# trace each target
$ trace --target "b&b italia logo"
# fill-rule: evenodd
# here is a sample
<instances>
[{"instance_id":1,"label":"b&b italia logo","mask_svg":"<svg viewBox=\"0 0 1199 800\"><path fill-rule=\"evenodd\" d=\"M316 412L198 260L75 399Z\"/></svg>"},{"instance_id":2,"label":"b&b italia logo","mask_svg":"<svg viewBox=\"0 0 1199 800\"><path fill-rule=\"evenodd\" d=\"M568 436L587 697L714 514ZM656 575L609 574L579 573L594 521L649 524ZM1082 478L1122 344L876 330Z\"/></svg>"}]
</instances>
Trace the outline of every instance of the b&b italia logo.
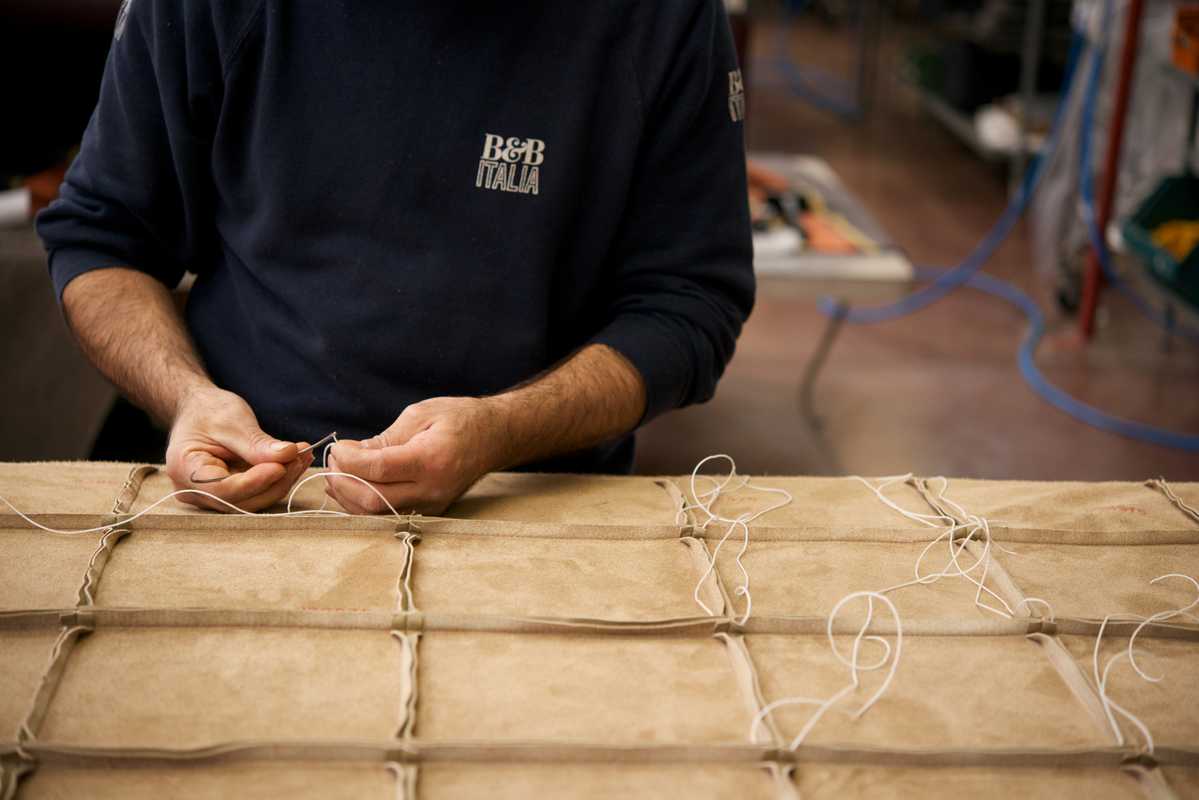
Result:
<instances>
[{"instance_id":1,"label":"b&b italia logo","mask_svg":"<svg viewBox=\"0 0 1199 800\"><path fill-rule=\"evenodd\" d=\"M540 166L544 162L546 145L543 140L531 138L508 137L487 133L484 138L484 143L476 179L476 187L499 191L538 195L540 182Z\"/></svg>"},{"instance_id":2,"label":"b&b italia logo","mask_svg":"<svg viewBox=\"0 0 1199 800\"><path fill-rule=\"evenodd\" d=\"M729 95L728 106L730 117L733 122L743 121L745 114L745 95L742 74L740 69L728 72L728 79Z\"/></svg>"}]
</instances>

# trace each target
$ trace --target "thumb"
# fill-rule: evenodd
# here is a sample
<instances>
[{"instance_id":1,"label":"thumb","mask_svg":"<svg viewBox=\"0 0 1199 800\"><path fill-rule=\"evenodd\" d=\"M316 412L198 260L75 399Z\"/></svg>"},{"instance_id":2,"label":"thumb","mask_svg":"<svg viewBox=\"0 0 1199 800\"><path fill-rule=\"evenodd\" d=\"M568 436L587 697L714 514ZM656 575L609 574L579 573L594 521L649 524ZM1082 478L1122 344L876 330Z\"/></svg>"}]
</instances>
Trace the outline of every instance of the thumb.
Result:
<instances>
[{"instance_id":1,"label":"thumb","mask_svg":"<svg viewBox=\"0 0 1199 800\"><path fill-rule=\"evenodd\" d=\"M234 431L223 444L236 455L248 464L255 464L271 462L286 463L296 459L298 447L295 443L281 441L269 436L254 424Z\"/></svg>"}]
</instances>

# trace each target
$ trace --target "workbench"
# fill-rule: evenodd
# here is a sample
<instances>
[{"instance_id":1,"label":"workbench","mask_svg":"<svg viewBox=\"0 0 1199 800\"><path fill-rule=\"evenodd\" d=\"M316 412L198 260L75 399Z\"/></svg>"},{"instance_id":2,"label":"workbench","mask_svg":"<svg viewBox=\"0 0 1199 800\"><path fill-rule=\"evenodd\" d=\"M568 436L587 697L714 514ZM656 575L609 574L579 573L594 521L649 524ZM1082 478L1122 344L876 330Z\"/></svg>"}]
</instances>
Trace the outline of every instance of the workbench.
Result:
<instances>
[{"instance_id":1,"label":"workbench","mask_svg":"<svg viewBox=\"0 0 1199 800\"><path fill-rule=\"evenodd\" d=\"M1153 748L1123 715L1113 730L1091 676L1092 645L1106 616L1104 661L1125 649L1137 619L1191 603L1196 591L1183 579L1152 580L1169 572L1199 577L1199 484L1049 483L907 479L886 490L889 501L935 521L903 516L851 478L755 477L752 485L786 489L794 502L750 522L745 562L753 612L738 591L740 532L719 548L714 579L696 586L727 526L702 523L688 478L499 474L486 477L443 516L244 516L200 511L171 499L136 517L173 488L160 469L124 463L0 464L0 494L42 526L97 532L67 537L39 531L0 502L0 796L45 797L786 797L1167 797L1199 794L1199 624L1186 614L1144 628L1136 640L1137 663L1160 682L1146 683L1117 658L1104 692L1152 731ZM992 546L983 583L1013 614L988 613L970 582L949 578L888 593L898 617L880 611L864 629L865 602L853 602L829 624L830 611L849 593L910 581L916 561L943 521L965 515L988 520ZM860 638L866 662L896 657L893 682L864 715L852 714L881 684L887 670L861 671L861 685L791 748L814 706L787 704L750 726L765 704L787 697L828 698L846 685L849 674L830 649L828 631L846 654ZM762 504L763 494L747 486L718 500L720 515L737 517ZM322 508L322 479L300 489L292 511ZM962 551L980 557L979 539L961 542Z\"/></svg>"}]
</instances>

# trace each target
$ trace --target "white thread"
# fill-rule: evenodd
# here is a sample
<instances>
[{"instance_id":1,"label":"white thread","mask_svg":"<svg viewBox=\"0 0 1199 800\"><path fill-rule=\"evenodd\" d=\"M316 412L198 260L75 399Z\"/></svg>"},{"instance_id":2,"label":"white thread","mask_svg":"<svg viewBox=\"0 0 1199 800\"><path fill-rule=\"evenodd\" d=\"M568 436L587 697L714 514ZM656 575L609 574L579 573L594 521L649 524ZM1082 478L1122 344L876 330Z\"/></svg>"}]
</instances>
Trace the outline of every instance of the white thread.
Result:
<instances>
[{"instance_id":1,"label":"white thread","mask_svg":"<svg viewBox=\"0 0 1199 800\"><path fill-rule=\"evenodd\" d=\"M1158 612L1148 617L1139 617L1132 615L1109 614L1104 617L1097 634L1092 655L1092 672L1099 698L1110 727L1118 744L1124 745L1125 738L1115 718L1115 713L1120 714L1137 728L1144 738L1146 751L1151 754L1154 750L1154 740L1151 733L1142 720L1107 695L1108 678L1113 667L1121 658L1126 658L1134 671L1142 680L1152 683L1160 682L1164 676L1154 677L1147 674L1137 665L1134 648L1136 638L1145 627L1162 623L1177 616L1193 617L1188 612L1199 604L1199 581L1188 575L1177 573L1167 573L1148 581L1152 585L1169 578L1178 578L1191 582L1197 593L1196 598L1189 604L1180 608ZM1102 638L1109 622L1118 617L1131 617L1140 621L1130 636L1127 646L1108 660L1101 671L1099 666Z\"/></svg>"},{"instance_id":2,"label":"white thread","mask_svg":"<svg viewBox=\"0 0 1199 800\"><path fill-rule=\"evenodd\" d=\"M1035 603L1043 605L1047 610L1049 614L1048 619L1051 623L1055 621L1055 615L1051 604L1047 601L1041 598L1028 596L1019 601L1016 605L1018 607L1022 605Z\"/></svg>"},{"instance_id":3,"label":"white thread","mask_svg":"<svg viewBox=\"0 0 1199 800\"><path fill-rule=\"evenodd\" d=\"M849 685L822 702L804 697L783 698L767 705L756 715L750 727L750 740L754 740L762 720L777 707L793 704L812 704L818 706L793 741L792 749L799 746L825 713L843 698L860 686L860 673L881 668L890 663L888 675L880 686L853 716L858 719L875 704L890 687L901 655L902 639L902 623L897 609L885 594L911 586L932 584L943 578L961 577L976 586L974 602L979 607L1006 618L1015 616L1012 607L999 595L985 585L989 571L993 542L988 519L967 513L959 504L947 498L948 480L942 477L938 497L959 513L966 522L962 522L944 513L925 514L905 509L886 495L884 490L897 483L909 480L914 476L909 473L881 478L876 486L861 476L849 476L869 488L879 501L904 517L927 527L943 529L939 535L925 545L914 564L914 579L876 591L858 591L845 596L834 606L828 617L826 632L835 658L850 669L851 680ZM857 597L867 597L867 617L854 639L851 653L848 658L839 651L832 633L835 617L844 605ZM894 653L884 637L864 635L873 618L875 598L887 605L896 622L896 643ZM924 574L921 567L928 555L943 539L946 543L948 554L947 566L936 572ZM863 665L859 661L862 641L875 641L884 647L883 657L873 664ZM960 557L970 542L978 537L983 549L972 564L964 565ZM1048 602L1038 598L1027 598L1020 603L1042 603L1048 610L1052 621L1054 613ZM983 593L998 601L1002 609L983 601ZM981 576L972 574L981 569ZM965 536L956 535L964 530Z\"/></svg>"},{"instance_id":4,"label":"white thread","mask_svg":"<svg viewBox=\"0 0 1199 800\"><path fill-rule=\"evenodd\" d=\"M927 544L918 557L914 566L915 580L900 583L878 591L886 593L914 585L928 585L947 577L962 577L976 586L975 605L1004 618L1012 618L1015 612L1002 597L985 585L990 565L990 551L993 544L988 519L966 513L964 509L946 496L948 481L941 477L942 487L937 499L945 501L961 514L967 522L961 523L946 514L922 514L904 509L884 494L883 490L896 483L910 480L912 474L886 477L876 486L860 476L850 477L868 487L881 502L907 518L930 527L939 527L933 520L943 521L946 525L942 533ZM921 575L921 566L928 554L943 538L947 542L949 558L947 566L937 573ZM969 567L962 566L958 558L969 542L982 533L983 551ZM983 592L1002 604L1002 609L982 601ZM982 576L977 578L971 573L982 567ZM966 531L965 537L956 537L957 532Z\"/></svg>"},{"instance_id":5,"label":"white thread","mask_svg":"<svg viewBox=\"0 0 1199 800\"><path fill-rule=\"evenodd\" d=\"M853 683L845 687L823 702L806 722L790 745L790 749L795 750L801 745L811 731L827 711L831 708L845 696L853 690Z\"/></svg>"},{"instance_id":6,"label":"white thread","mask_svg":"<svg viewBox=\"0 0 1199 800\"><path fill-rule=\"evenodd\" d=\"M327 470L329 462L329 454L331 447L339 442L337 432L333 432L320 441L330 440L324 446L322 453L322 464ZM327 491L321 503L320 508L315 510L313 514L331 514L336 515L341 512L326 511L330 497ZM287 510L291 512L289 496L289 502Z\"/></svg>"},{"instance_id":7,"label":"white thread","mask_svg":"<svg viewBox=\"0 0 1199 800\"><path fill-rule=\"evenodd\" d=\"M396 613L414 610L414 604L411 583L415 552L414 548L417 537L408 531L402 540L405 550L404 562L397 586L397 594Z\"/></svg>"},{"instance_id":8,"label":"white thread","mask_svg":"<svg viewBox=\"0 0 1199 800\"><path fill-rule=\"evenodd\" d=\"M962 577L976 585L975 605L1005 618L1013 618L1014 612L1006 600L985 585L991 562L990 550L994 544L990 530L990 522L985 518L969 514L960 506L946 496L948 481L942 477L942 488L936 499L948 503L965 519L967 534L961 546L955 549L950 547L951 562L958 571L952 575ZM975 562L968 568L962 568L957 558L969 542L980 530L983 535L983 550ZM999 602L1004 608L1000 609L983 602L981 598L984 591ZM982 565L982 575L976 580L970 573ZM956 529L956 519L953 523Z\"/></svg>"},{"instance_id":9,"label":"white thread","mask_svg":"<svg viewBox=\"0 0 1199 800\"><path fill-rule=\"evenodd\" d=\"M397 762L386 762L385 767L394 777L396 782L395 791L395 796L396 800L405 800L407 793L404 785L405 781L402 765Z\"/></svg>"},{"instance_id":10,"label":"white thread","mask_svg":"<svg viewBox=\"0 0 1199 800\"><path fill-rule=\"evenodd\" d=\"M1179 578L1189 581L1194 587L1197 593L1196 598L1189 604L1181 608L1160 612L1145 619L1136 627L1130 636L1127 649L1128 659L1132 667L1141 678L1149 682L1155 683L1162 681L1161 677L1153 678L1143 672L1136 662L1133 649L1136 638L1146 626L1168 620L1176 616L1183 615L1199 604L1199 581L1192 577L1181 573L1169 573L1156 577L1148 583L1152 585L1169 578Z\"/></svg>"},{"instance_id":11,"label":"white thread","mask_svg":"<svg viewBox=\"0 0 1199 800\"><path fill-rule=\"evenodd\" d=\"M746 598L744 613L734 621L743 626L752 613L752 596L750 592L750 577L743 561L749 542L749 523L766 514L790 504L793 500L792 494L783 489L750 484L748 477L737 475L735 461L728 454L714 454L699 460L691 474L689 484L694 503L681 506L676 515L676 523L681 524L686 522L686 512L698 509L703 511L708 517L696 526L704 532L712 522L728 524L728 528L712 552L707 568L693 589L693 599L710 617L716 614L700 597L700 591L709 577L715 573L718 553L735 529L740 527L743 533L741 548L734 559L742 575L742 584L735 589L734 595ZM724 517L714 512L711 508L722 495L745 488L772 494L781 495L783 499L771 506L733 518ZM707 475L700 475L699 471L705 464L717 458L729 461L729 472L722 481ZM705 492L699 492L696 483L700 478L710 481L713 487ZM740 476L741 481L729 489L730 484Z\"/></svg>"},{"instance_id":12,"label":"white thread","mask_svg":"<svg viewBox=\"0 0 1199 800\"><path fill-rule=\"evenodd\" d=\"M845 596L834 606L827 619L826 634L833 656L850 670L850 683L825 700L806 697L787 697L769 703L756 714L749 728L749 739L754 742L763 719L779 707L798 704L818 706L789 745L792 750L797 749L827 712L861 685L860 673L880 669L889 663L890 667L882 683L860 708L851 715L856 720L866 713L889 688L894 678L902 652L902 622L897 610L891 600L882 594L870 591L858 591ZM836 616L847 603L859 597L865 597L867 601L867 614L854 639L849 658L840 653L833 631ZM896 629L894 650L883 637L865 634L873 620L875 599L885 604L895 620ZM861 664L859 659L862 641L876 641L885 648L882 657L876 662L866 665Z\"/></svg>"},{"instance_id":13,"label":"white thread","mask_svg":"<svg viewBox=\"0 0 1199 800\"><path fill-rule=\"evenodd\" d=\"M886 657L870 667L862 667L858 662L859 643L873 616L873 599L881 600L888 608L895 620L896 628L894 651L886 654L890 659L891 666L885 679L878 689L854 716L859 719L888 689L894 677L902 650L902 623L896 607L891 600L882 594L870 591L858 591L850 594L840 600L829 614L826 631L830 646L834 654L842 663L851 668L854 688L859 685L858 672L881 668L887 662ZM837 649L833 633L833 624L837 613L845 604L856 597L865 597L869 600L867 617L855 638L852 660L845 659Z\"/></svg>"},{"instance_id":14,"label":"white thread","mask_svg":"<svg viewBox=\"0 0 1199 800\"><path fill-rule=\"evenodd\" d=\"M749 738L751 742L755 742L758 731L766 716L770 715L776 708L792 705L802 704L819 706L825 704L825 700L797 696L784 698L771 702L762 708L755 716L751 724Z\"/></svg>"},{"instance_id":15,"label":"white thread","mask_svg":"<svg viewBox=\"0 0 1199 800\"><path fill-rule=\"evenodd\" d=\"M1188 514L1193 518L1199 520L1199 510L1191 506L1173 491L1163 476L1156 479L1151 479L1145 483L1150 486L1155 486L1161 490L1163 494L1177 506L1181 510Z\"/></svg>"}]
</instances>

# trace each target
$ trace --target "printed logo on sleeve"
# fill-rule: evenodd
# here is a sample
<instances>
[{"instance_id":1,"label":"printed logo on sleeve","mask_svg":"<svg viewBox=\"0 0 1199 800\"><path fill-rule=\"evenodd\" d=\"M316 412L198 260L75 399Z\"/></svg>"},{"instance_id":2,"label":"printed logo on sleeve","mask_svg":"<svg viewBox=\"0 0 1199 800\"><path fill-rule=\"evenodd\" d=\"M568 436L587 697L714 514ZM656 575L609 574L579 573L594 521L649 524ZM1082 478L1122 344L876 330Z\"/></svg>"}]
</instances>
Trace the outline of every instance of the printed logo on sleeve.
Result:
<instances>
[{"instance_id":1,"label":"printed logo on sleeve","mask_svg":"<svg viewBox=\"0 0 1199 800\"><path fill-rule=\"evenodd\" d=\"M744 121L745 113L745 96L742 75L740 69L728 72L729 95L728 106L730 116L733 122Z\"/></svg>"},{"instance_id":2,"label":"printed logo on sleeve","mask_svg":"<svg viewBox=\"0 0 1199 800\"><path fill-rule=\"evenodd\" d=\"M476 187L499 191L538 195L540 182L540 167L545 160L546 144L543 140L533 138L505 137L496 134L486 133L484 139L483 149L477 172Z\"/></svg>"}]
</instances>

